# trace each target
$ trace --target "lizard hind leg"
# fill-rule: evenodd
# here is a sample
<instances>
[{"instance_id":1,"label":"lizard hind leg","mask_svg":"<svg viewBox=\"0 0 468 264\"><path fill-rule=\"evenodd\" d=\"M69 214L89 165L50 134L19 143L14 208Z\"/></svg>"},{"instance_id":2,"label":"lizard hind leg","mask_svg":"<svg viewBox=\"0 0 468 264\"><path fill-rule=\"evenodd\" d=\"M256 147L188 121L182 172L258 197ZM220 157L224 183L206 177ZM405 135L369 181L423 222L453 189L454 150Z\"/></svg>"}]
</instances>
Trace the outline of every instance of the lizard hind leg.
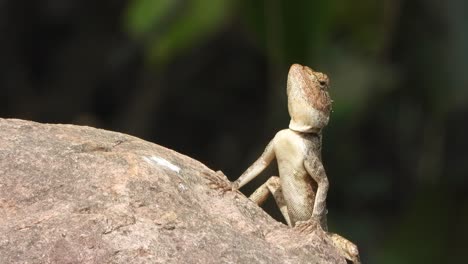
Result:
<instances>
[{"instance_id":1,"label":"lizard hind leg","mask_svg":"<svg viewBox=\"0 0 468 264\"><path fill-rule=\"evenodd\" d=\"M283 195L279 177L273 176L269 179L250 195L248 198L258 204L259 206L263 204L266 200L270 194L272 194L280 210L288 225L288 226L292 226L285 201Z\"/></svg>"},{"instance_id":2,"label":"lizard hind leg","mask_svg":"<svg viewBox=\"0 0 468 264\"><path fill-rule=\"evenodd\" d=\"M352 262L354 264L359 264L361 263L357 246L350 241L339 235L334 233L328 233L328 234L336 248L339 250L341 255Z\"/></svg>"}]
</instances>

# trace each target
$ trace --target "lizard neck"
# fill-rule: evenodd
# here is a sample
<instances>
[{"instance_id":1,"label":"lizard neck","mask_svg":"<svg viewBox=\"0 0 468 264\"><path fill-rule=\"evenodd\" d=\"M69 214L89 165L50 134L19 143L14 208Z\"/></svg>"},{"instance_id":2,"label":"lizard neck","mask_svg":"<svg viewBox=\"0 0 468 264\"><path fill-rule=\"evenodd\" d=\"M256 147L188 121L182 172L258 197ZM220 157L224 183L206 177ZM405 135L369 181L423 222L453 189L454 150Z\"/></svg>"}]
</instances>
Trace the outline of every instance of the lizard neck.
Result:
<instances>
[{"instance_id":1,"label":"lizard neck","mask_svg":"<svg viewBox=\"0 0 468 264\"><path fill-rule=\"evenodd\" d=\"M315 127L308 125L301 125L296 123L291 120L290 124L289 125L289 129L295 132L302 133L320 134L322 129L321 127Z\"/></svg>"},{"instance_id":2,"label":"lizard neck","mask_svg":"<svg viewBox=\"0 0 468 264\"><path fill-rule=\"evenodd\" d=\"M291 123L289 126L289 129L296 133L301 134L314 134L320 136L322 131L322 129L321 128L309 127L303 127L291 126Z\"/></svg>"},{"instance_id":3,"label":"lizard neck","mask_svg":"<svg viewBox=\"0 0 468 264\"><path fill-rule=\"evenodd\" d=\"M290 115L291 117L289 125L290 129L298 132L309 133L319 133L323 127L327 126L329 119L329 113L324 112L308 106L292 108L294 107L292 105L289 109Z\"/></svg>"}]
</instances>

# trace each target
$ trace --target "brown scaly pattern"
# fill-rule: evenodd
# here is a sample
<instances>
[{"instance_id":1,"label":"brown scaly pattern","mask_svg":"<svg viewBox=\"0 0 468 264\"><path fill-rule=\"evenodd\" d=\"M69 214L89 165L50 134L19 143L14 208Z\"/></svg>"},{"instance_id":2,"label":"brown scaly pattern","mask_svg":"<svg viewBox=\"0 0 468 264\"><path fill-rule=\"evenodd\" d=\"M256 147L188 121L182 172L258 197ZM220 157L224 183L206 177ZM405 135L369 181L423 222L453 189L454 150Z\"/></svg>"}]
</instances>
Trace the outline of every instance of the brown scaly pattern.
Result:
<instances>
[{"instance_id":1,"label":"brown scaly pattern","mask_svg":"<svg viewBox=\"0 0 468 264\"><path fill-rule=\"evenodd\" d=\"M331 110L332 101L328 93L329 83L329 79L327 75L321 72L317 72L306 66L295 64L290 68L301 68L296 75L297 79L289 81L292 81L296 83L293 85L298 85L301 89L310 104L316 109L323 112L329 113Z\"/></svg>"}]
</instances>

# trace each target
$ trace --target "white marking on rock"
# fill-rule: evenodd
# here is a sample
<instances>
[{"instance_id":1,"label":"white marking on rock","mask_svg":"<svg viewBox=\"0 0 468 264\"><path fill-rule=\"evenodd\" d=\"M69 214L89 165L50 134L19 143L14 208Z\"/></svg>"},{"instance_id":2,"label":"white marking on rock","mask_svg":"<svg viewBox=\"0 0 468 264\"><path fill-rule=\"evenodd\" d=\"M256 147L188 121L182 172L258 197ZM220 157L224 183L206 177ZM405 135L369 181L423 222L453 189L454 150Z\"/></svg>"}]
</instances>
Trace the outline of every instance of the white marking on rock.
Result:
<instances>
[{"instance_id":1,"label":"white marking on rock","mask_svg":"<svg viewBox=\"0 0 468 264\"><path fill-rule=\"evenodd\" d=\"M182 191L186 191L188 189L184 184L180 183L178 185L179 190Z\"/></svg>"},{"instance_id":2,"label":"white marking on rock","mask_svg":"<svg viewBox=\"0 0 468 264\"><path fill-rule=\"evenodd\" d=\"M144 157L144 160L148 162L149 163L165 167L169 169L178 173L180 172L180 167L177 166L173 164L167 160L163 158L155 156L150 156L152 157Z\"/></svg>"}]
</instances>

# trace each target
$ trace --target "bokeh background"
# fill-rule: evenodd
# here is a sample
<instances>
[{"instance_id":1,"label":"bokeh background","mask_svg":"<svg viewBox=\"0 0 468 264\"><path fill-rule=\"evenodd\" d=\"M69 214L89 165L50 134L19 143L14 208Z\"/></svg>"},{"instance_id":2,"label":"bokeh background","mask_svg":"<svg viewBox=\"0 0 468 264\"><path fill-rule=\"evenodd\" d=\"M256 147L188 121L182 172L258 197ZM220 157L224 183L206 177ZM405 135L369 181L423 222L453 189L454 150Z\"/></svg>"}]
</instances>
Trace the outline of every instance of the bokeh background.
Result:
<instances>
[{"instance_id":1,"label":"bokeh background","mask_svg":"<svg viewBox=\"0 0 468 264\"><path fill-rule=\"evenodd\" d=\"M222 170L233 181L257 158L277 130L287 127L289 121L285 95L287 70L292 63L301 63L328 74L331 79L331 94L334 100L331 122L324 132L323 158L331 185L328 200L330 229L358 243L364 263L460 263L467 259L468 240L468 196L467 192L468 152L467 124L468 102L468 2L461 0L354 0L291 1L283 0L52 0L33 1L0 0L0 116L52 123L68 123L92 126L131 134L173 149L199 160L216 170ZM247 194L276 171L272 168L242 190ZM270 201L266 208L276 219L282 219Z\"/></svg>"}]
</instances>

